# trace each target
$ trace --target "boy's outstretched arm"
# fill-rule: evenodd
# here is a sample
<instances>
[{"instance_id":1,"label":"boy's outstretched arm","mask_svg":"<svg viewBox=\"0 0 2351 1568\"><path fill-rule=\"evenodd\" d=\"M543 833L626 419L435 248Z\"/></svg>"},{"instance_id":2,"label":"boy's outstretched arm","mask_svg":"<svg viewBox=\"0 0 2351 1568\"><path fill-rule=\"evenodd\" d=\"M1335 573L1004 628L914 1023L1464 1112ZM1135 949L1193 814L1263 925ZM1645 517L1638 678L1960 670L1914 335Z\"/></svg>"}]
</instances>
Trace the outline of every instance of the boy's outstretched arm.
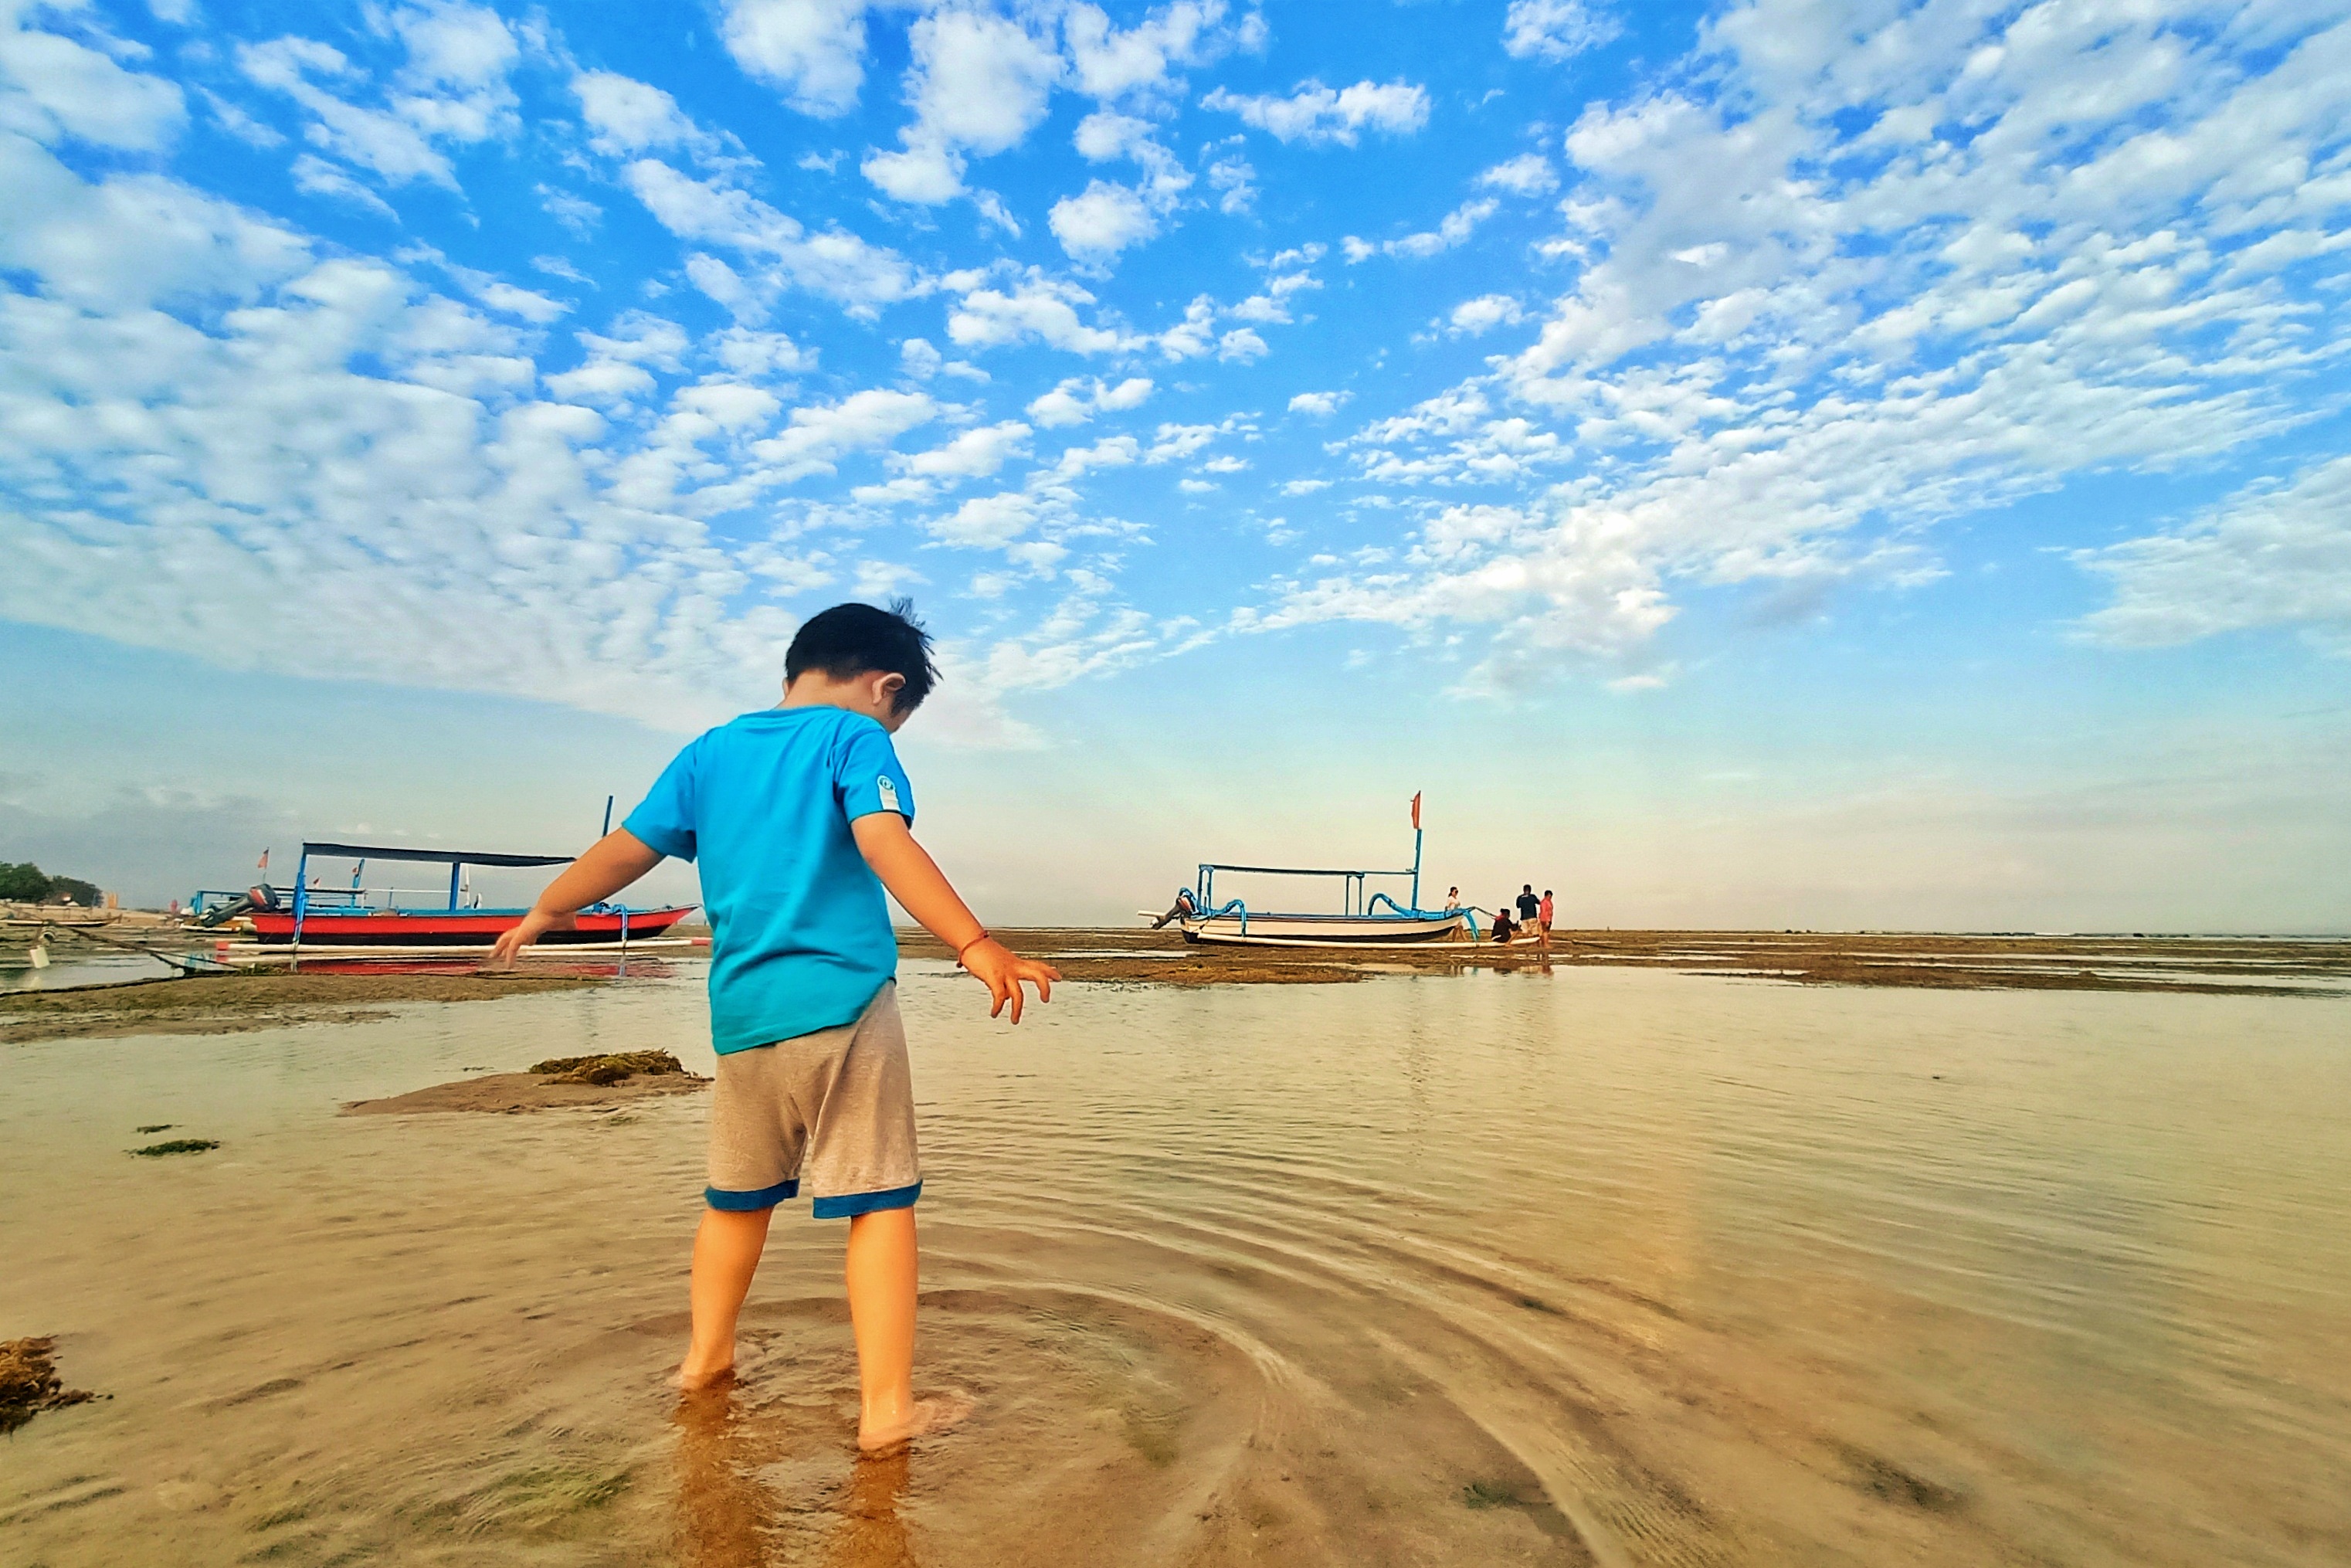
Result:
<instances>
[{"instance_id":1,"label":"boy's outstretched arm","mask_svg":"<svg viewBox=\"0 0 2351 1568\"><path fill-rule=\"evenodd\" d=\"M606 899L643 876L664 858L624 829L612 831L576 860L544 890L520 924L500 936L485 967L509 967L518 954L549 929L570 929L575 913L583 906Z\"/></svg>"},{"instance_id":2,"label":"boy's outstretched arm","mask_svg":"<svg viewBox=\"0 0 2351 1568\"><path fill-rule=\"evenodd\" d=\"M929 855L913 837L904 819L891 810L861 815L851 825L860 852L896 901L925 927L956 952L961 965L987 986L993 1000L990 1016L997 1017L1009 1001L1012 1023L1019 1021L1023 1005L1022 981L1036 985L1040 1000L1050 1000L1050 983L1062 977L1052 967L1020 958L988 936Z\"/></svg>"}]
</instances>

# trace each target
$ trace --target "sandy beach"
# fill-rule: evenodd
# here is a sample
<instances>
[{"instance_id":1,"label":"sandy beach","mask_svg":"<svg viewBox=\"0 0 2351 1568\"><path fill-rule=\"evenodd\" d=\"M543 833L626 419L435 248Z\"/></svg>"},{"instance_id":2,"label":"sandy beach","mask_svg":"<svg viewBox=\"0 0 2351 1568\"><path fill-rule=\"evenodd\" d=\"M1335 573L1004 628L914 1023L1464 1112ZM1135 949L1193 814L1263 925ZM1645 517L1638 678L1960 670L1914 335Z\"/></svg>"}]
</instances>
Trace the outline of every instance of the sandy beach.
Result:
<instances>
[{"instance_id":1,"label":"sandy beach","mask_svg":"<svg viewBox=\"0 0 2351 1568\"><path fill-rule=\"evenodd\" d=\"M230 1033L56 1035L6 1045L0 1115L0 1337L54 1336L56 1375L93 1400L34 1415L11 1441L0 1502L7 1558L57 1568L141 1560L604 1563L2179 1563L2323 1564L2350 1549L2351 1389L2336 1352L2351 1324L2351 1164L2331 1114L2350 1086L2337 998L1794 984L1601 965L1372 975L1341 986L1071 984L1015 1030L987 1023L968 979L911 958L903 981L924 1121L925 1282L919 1379L978 1399L969 1425L886 1464L854 1458L854 1367L838 1299L839 1230L787 1209L752 1299L740 1385L682 1404L665 1381L682 1343L686 1246L699 1199L703 1100L689 1088L517 1114L343 1113L346 1106L521 1072L542 1057L660 1048L708 1072L698 974L513 990L478 1003L347 997ZM142 1159L130 1150L179 1137L214 1147Z\"/></svg>"}]
</instances>

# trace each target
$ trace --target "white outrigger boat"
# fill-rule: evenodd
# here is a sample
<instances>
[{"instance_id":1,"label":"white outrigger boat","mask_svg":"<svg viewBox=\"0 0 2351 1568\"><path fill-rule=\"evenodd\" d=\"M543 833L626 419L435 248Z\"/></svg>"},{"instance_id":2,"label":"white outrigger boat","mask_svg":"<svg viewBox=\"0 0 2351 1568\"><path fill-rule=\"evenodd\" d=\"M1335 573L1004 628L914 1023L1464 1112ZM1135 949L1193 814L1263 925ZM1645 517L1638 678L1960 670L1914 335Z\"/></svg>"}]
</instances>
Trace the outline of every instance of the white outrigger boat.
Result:
<instances>
[{"instance_id":1,"label":"white outrigger boat","mask_svg":"<svg viewBox=\"0 0 2351 1568\"><path fill-rule=\"evenodd\" d=\"M1146 918L1176 924L1188 942L1203 944L1331 947L1420 946L1433 943L1479 939L1475 913L1466 908L1429 911L1417 907L1421 859L1420 796L1411 804L1416 852L1412 867L1396 870L1280 867L1201 862L1195 885L1181 889L1165 919L1155 911L1140 911ZM1217 873L1341 879L1343 885L1341 912L1323 914L1251 909L1242 897L1217 904L1214 883ZM1400 904L1384 892L1366 892L1365 880L1372 877L1410 878L1409 904Z\"/></svg>"}]
</instances>

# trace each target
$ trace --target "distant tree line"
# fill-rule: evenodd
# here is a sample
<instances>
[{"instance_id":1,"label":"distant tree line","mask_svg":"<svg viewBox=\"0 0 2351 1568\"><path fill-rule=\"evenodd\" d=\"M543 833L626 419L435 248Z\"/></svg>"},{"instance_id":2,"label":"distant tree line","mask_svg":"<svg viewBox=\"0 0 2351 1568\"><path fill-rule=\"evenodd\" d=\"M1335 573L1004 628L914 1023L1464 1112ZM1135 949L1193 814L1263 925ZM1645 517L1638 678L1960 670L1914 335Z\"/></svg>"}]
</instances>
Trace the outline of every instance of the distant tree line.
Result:
<instances>
[{"instance_id":1,"label":"distant tree line","mask_svg":"<svg viewBox=\"0 0 2351 1568\"><path fill-rule=\"evenodd\" d=\"M12 864L0 862L0 900L35 904L68 902L86 907L97 907L103 897L98 886L78 878L48 875L30 862Z\"/></svg>"}]
</instances>

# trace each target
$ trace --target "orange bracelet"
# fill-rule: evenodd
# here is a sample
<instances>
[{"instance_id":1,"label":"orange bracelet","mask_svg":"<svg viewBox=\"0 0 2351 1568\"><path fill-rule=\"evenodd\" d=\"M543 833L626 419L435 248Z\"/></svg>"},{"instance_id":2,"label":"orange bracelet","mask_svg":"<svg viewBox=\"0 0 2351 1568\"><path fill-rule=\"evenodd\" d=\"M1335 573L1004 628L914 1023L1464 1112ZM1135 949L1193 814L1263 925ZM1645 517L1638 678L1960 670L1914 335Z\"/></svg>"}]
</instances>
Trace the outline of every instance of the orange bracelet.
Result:
<instances>
[{"instance_id":1,"label":"orange bracelet","mask_svg":"<svg viewBox=\"0 0 2351 1568\"><path fill-rule=\"evenodd\" d=\"M956 950L956 960L959 967L962 967L964 955L972 947L984 941L992 939L989 932L984 931Z\"/></svg>"}]
</instances>

